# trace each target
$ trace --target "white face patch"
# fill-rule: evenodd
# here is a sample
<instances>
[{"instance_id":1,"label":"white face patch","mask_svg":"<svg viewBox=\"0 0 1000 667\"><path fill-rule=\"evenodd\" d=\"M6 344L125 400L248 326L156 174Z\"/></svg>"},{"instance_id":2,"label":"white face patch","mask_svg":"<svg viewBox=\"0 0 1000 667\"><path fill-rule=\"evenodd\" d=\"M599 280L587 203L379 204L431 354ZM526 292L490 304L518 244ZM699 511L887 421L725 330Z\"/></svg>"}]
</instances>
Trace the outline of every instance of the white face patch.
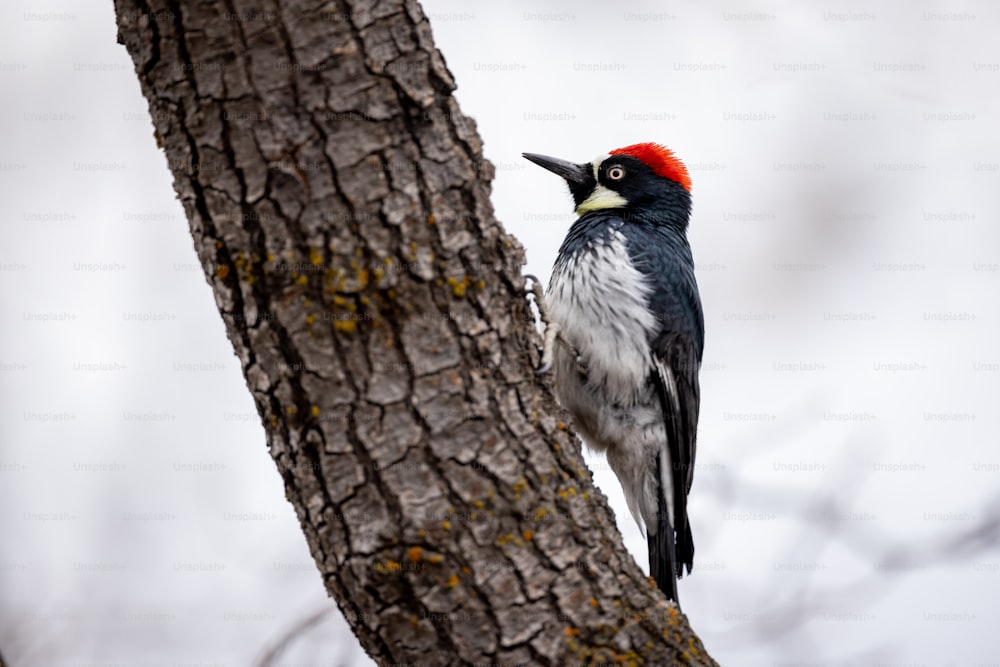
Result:
<instances>
[{"instance_id":1,"label":"white face patch","mask_svg":"<svg viewBox=\"0 0 1000 667\"><path fill-rule=\"evenodd\" d=\"M591 211L606 209L622 208L628 204L627 200L618 193L599 183L590 196L577 207L575 212L578 216ZM610 153L596 157L592 162L594 176L596 181L598 175L599 167L604 161L610 157Z\"/></svg>"}]
</instances>

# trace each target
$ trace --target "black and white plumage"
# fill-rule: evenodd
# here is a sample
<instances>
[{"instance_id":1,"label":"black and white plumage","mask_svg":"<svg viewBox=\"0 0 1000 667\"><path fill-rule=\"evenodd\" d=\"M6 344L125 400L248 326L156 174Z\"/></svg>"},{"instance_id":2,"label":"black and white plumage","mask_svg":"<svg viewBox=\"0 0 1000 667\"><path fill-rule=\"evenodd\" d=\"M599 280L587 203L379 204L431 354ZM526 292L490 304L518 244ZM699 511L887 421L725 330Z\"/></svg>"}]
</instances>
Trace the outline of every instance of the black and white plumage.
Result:
<instances>
[{"instance_id":1,"label":"black and white plumage","mask_svg":"<svg viewBox=\"0 0 1000 667\"><path fill-rule=\"evenodd\" d=\"M579 213L560 249L544 300L547 322L545 362L552 365L557 400L574 416L576 428L590 449L606 452L608 462L621 482L630 511L648 539L651 576L670 599L677 600L676 579L692 568L694 547L687 512L687 498L692 482L699 404L698 378L704 339L703 317L686 230L690 213L690 183L684 166L665 147L638 143L580 165L528 153L524 157L566 178Z\"/></svg>"}]
</instances>

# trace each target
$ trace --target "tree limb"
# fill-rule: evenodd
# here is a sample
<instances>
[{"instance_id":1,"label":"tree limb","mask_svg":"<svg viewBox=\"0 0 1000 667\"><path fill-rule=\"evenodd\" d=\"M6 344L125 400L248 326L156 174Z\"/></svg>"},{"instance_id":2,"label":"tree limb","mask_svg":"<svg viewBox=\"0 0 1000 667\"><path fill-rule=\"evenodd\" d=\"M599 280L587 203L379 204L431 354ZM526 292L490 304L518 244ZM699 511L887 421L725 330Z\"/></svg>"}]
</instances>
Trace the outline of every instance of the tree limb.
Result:
<instances>
[{"instance_id":1,"label":"tree limb","mask_svg":"<svg viewBox=\"0 0 1000 667\"><path fill-rule=\"evenodd\" d=\"M115 0L120 36L132 59L189 221L195 246L267 433L267 440L324 582L369 654L384 662L542 664L629 661L648 664L714 664L682 615L663 598L625 550L605 498L594 486L576 439L562 424L548 388L534 378L538 338L523 292L523 249L495 220L489 197L493 167L484 160L474 123L463 115L451 94L456 86L432 40L429 25L417 2Z\"/></svg>"}]
</instances>

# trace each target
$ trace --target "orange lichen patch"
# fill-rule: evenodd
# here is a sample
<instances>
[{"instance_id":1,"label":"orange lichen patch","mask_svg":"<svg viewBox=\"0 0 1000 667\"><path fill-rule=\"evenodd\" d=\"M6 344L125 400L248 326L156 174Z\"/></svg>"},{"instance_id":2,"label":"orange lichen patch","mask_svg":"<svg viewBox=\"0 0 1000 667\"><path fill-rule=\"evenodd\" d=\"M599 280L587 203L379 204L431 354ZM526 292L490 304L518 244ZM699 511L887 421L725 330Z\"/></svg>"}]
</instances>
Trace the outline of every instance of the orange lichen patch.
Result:
<instances>
[{"instance_id":1,"label":"orange lichen patch","mask_svg":"<svg viewBox=\"0 0 1000 667\"><path fill-rule=\"evenodd\" d=\"M472 570L467 566L463 566L461 569L462 574L466 575L470 575L472 574Z\"/></svg>"},{"instance_id":2,"label":"orange lichen patch","mask_svg":"<svg viewBox=\"0 0 1000 667\"><path fill-rule=\"evenodd\" d=\"M567 427L565 423L561 421L560 421L556 423L556 425L557 429L565 431Z\"/></svg>"},{"instance_id":3,"label":"orange lichen patch","mask_svg":"<svg viewBox=\"0 0 1000 667\"><path fill-rule=\"evenodd\" d=\"M447 584L447 588L453 588L457 586L459 582L459 578L456 574L452 574L449 578Z\"/></svg>"},{"instance_id":4,"label":"orange lichen patch","mask_svg":"<svg viewBox=\"0 0 1000 667\"><path fill-rule=\"evenodd\" d=\"M436 219L434 215L428 215L427 220L428 224L433 225L436 223Z\"/></svg>"},{"instance_id":5,"label":"orange lichen patch","mask_svg":"<svg viewBox=\"0 0 1000 667\"><path fill-rule=\"evenodd\" d=\"M671 606L668 610L668 615L672 617L676 617L678 613L676 607Z\"/></svg>"},{"instance_id":6,"label":"orange lichen patch","mask_svg":"<svg viewBox=\"0 0 1000 667\"><path fill-rule=\"evenodd\" d=\"M568 628L564 628L564 634L567 636L577 636L580 634L580 630L576 628L566 627Z\"/></svg>"},{"instance_id":7,"label":"orange lichen patch","mask_svg":"<svg viewBox=\"0 0 1000 667\"><path fill-rule=\"evenodd\" d=\"M596 598L592 597L591 599L590 597L589 603L592 608L596 608L598 605L598 601Z\"/></svg>"},{"instance_id":8,"label":"orange lichen patch","mask_svg":"<svg viewBox=\"0 0 1000 667\"><path fill-rule=\"evenodd\" d=\"M227 265L217 265L216 272L219 279L225 280L229 274L231 268Z\"/></svg>"},{"instance_id":9,"label":"orange lichen patch","mask_svg":"<svg viewBox=\"0 0 1000 667\"><path fill-rule=\"evenodd\" d=\"M407 553L407 558L413 563L419 563L422 559L422 551L420 546L414 546L409 549Z\"/></svg>"},{"instance_id":10,"label":"orange lichen patch","mask_svg":"<svg viewBox=\"0 0 1000 667\"><path fill-rule=\"evenodd\" d=\"M530 541L533 539L534 535L534 531L530 530L524 530L522 533L522 538L526 541Z\"/></svg>"}]
</instances>

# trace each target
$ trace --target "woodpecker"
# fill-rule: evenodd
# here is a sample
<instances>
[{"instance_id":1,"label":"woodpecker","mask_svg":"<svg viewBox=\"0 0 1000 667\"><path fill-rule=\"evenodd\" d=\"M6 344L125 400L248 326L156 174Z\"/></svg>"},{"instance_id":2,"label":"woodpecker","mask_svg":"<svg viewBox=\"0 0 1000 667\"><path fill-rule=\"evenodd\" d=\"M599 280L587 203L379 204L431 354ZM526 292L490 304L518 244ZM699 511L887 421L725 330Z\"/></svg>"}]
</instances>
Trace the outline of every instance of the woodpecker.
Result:
<instances>
[{"instance_id":1,"label":"woodpecker","mask_svg":"<svg viewBox=\"0 0 1000 667\"><path fill-rule=\"evenodd\" d=\"M629 509L647 540L651 577L670 600L677 601L677 578L692 570L694 549L686 502L692 483L699 405L699 375L704 341L704 321L690 247L686 235L691 209L690 178L685 166L669 149L653 142L622 147L582 165L528 152L523 157L565 179L575 203L576 218L560 248L545 295L535 294L546 328L540 372L553 371L556 398L573 415L577 431L591 450L606 452L608 462L621 483Z\"/></svg>"}]
</instances>

